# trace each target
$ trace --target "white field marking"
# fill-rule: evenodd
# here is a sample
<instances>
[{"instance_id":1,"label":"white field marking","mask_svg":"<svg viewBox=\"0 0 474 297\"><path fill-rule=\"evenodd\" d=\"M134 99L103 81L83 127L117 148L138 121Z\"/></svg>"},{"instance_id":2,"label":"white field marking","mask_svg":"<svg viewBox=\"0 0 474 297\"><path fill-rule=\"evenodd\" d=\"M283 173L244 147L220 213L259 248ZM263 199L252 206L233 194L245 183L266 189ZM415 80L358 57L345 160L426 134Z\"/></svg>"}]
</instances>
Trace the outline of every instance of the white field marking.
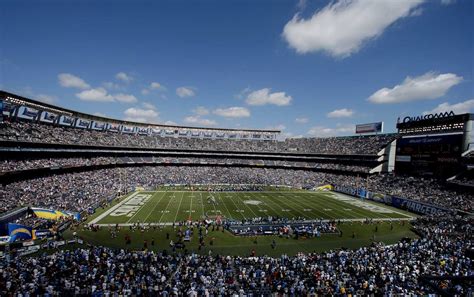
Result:
<instances>
[{"instance_id":1,"label":"white field marking","mask_svg":"<svg viewBox=\"0 0 474 297\"><path fill-rule=\"evenodd\" d=\"M327 204L332 204L328 201L319 199L320 197L319 195L315 197L318 198L315 202L313 199L312 201L313 197L309 197L306 195L302 195L300 196L301 204L312 208L316 205L316 209L313 210L313 214L316 214L317 217L324 217L328 216L334 219L336 219L337 214L325 212L320 210L320 207ZM308 192L311 193L313 192Z\"/></svg>"},{"instance_id":2,"label":"white field marking","mask_svg":"<svg viewBox=\"0 0 474 297\"><path fill-rule=\"evenodd\" d=\"M334 193L328 192L324 192L325 195L319 195L317 196L318 198L322 196L322 197L327 199L319 199L319 201L323 203L322 204L318 202L318 206L335 207L335 211L331 212L323 212L324 217L325 216L329 216L335 219L339 217L345 217L350 216L347 218L357 218L364 217L364 216L360 214L357 215L353 214L358 212L350 212L348 213L344 211L339 207L341 207L341 203L335 199L331 199L333 194ZM311 201L312 197L303 196L304 198L302 199L306 199L310 201ZM323 194L320 192L318 192L318 194Z\"/></svg>"},{"instance_id":3,"label":"white field marking","mask_svg":"<svg viewBox=\"0 0 474 297\"><path fill-rule=\"evenodd\" d=\"M202 192L198 193L200 194L200 198L202 209L202 217L205 217L205 212L203 200L202 196Z\"/></svg>"},{"instance_id":4,"label":"white field marking","mask_svg":"<svg viewBox=\"0 0 474 297\"><path fill-rule=\"evenodd\" d=\"M285 212L289 212L292 210L288 209L283 209L280 211Z\"/></svg>"},{"instance_id":5,"label":"white field marking","mask_svg":"<svg viewBox=\"0 0 474 297\"><path fill-rule=\"evenodd\" d=\"M220 194L216 195L218 196L218 200L222 201L221 202L221 204L223 204L226 210L230 217L231 215L231 213L227 207L226 204L222 198ZM228 197L230 196L225 196Z\"/></svg>"},{"instance_id":6,"label":"white field marking","mask_svg":"<svg viewBox=\"0 0 474 297\"><path fill-rule=\"evenodd\" d=\"M133 213L132 217L131 215L128 221L127 219L127 223L129 223L143 208L146 204L144 204L140 207L139 211L138 209L135 213ZM156 193L151 195L150 196L147 200L148 203L150 197L151 199Z\"/></svg>"},{"instance_id":7,"label":"white field marking","mask_svg":"<svg viewBox=\"0 0 474 297\"><path fill-rule=\"evenodd\" d=\"M245 211L241 209L237 209L233 211L236 211L234 212L242 213Z\"/></svg>"},{"instance_id":8,"label":"white field marking","mask_svg":"<svg viewBox=\"0 0 474 297\"><path fill-rule=\"evenodd\" d=\"M184 192L181 197L180 202L176 211L176 213L174 221L176 222L177 217L179 212L180 206L181 208L182 201L184 198Z\"/></svg>"},{"instance_id":9,"label":"white field marking","mask_svg":"<svg viewBox=\"0 0 474 297\"><path fill-rule=\"evenodd\" d=\"M344 208L345 211L352 211L352 209L348 208Z\"/></svg>"},{"instance_id":10,"label":"white field marking","mask_svg":"<svg viewBox=\"0 0 474 297\"><path fill-rule=\"evenodd\" d=\"M191 201L190 202L190 207L189 211L186 212L190 214L188 218L187 219L187 220L191 219L192 220L191 212L192 213L196 212L192 209L192 206L193 200L195 196L194 197L194 193L193 193L189 196Z\"/></svg>"},{"instance_id":11,"label":"white field marking","mask_svg":"<svg viewBox=\"0 0 474 297\"><path fill-rule=\"evenodd\" d=\"M128 197L117 204L111 208L101 214L94 219L90 222L87 224L90 225L95 224L101 220L106 217L111 213L127 202L128 200L133 199L136 195L140 193L141 192L135 192Z\"/></svg>"},{"instance_id":12,"label":"white field marking","mask_svg":"<svg viewBox=\"0 0 474 297\"><path fill-rule=\"evenodd\" d=\"M310 197L306 197L306 195L300 195L298 198L299 203L298 207L299 206L313 207L315 202L311 200L311 198ZM320 218L328 216L332 218L335 218L329 213L327 213L320 211L317 207L312 213L316 215L317 218ZM291 201L292 205L289 206L294 209L295 209L301 214L299 210L299 208L295 208L293 200L288 199L288 197L283 195L280 196L287 199L288 202ZM307 193L311 193L313 192L309 192Z\"/></svg>"},{"instance_id":13,"label":"white field marking","mask_svg":"<svg viewBox=\"0 0 474 297\"><path fill-rule=\"evenodd\" d=\"M412 218L414 217L382 206L382 204L378 205L373 204L348 195L346 195L339 193L334 193L333 197L332 198L363 209L367 210L386 216L385 214L392 213L396 213L404 216L405 217Z\"/></svg>"},{"instance_id":14,"label":"white field marking","mask_svg":"<svg viewBox=\"0 0 474 297\"><path fill-rule=\"evenodd\" d=\"M279 205L274 202L271 196L269 197L262 195L261 199L263 199L264 204L270 208L275 214L276 215L280 216L282 214L278 212L277 209L273 208L271 204L276 204L278 207Z\"/></svg>"},{"instance_id":15,"label":"white field marking","mask_svg":"<svg viewBox=\"0 0 474 297\"><path fill-rule=\"evenodd\" d=\"M332 211L332 209L324 209L324 211Z\"/></svg>"},{"instance_id":16,"label":"white field marking","mask_svg":"<svg viewBox=\"0 0 474 297\"><path fill-rule=\"evenodd\" d=\"M207 212L212 213L217 213L221 214L222 212L219 210L213 209L215 210L210 210Z\"/></svg>"},{"instance_id":17,"label":"white field marking","mask_svg":"<svg viewBox=\"0 0 474 297\"><path fill-rule=\"evenodd\" d=\"M235 196L236 200L237 198L239 202L240 200L240 203L249 209L252 214L256 217L258 217L258 216L247 204L243 203L243 201L239 196Z\"/></svg>"},{"instance_id":18,"label":"white field marking","mask_svg":"<svg viewBox=\"0 0 474 297\"><path fill-rule=\"evenodd\" d=\"M181 212L186 213L193 213L196 211L194 210L184 210Z\"/></svg>"},{"instance_id":19,"label":"white field marking","mask_svg":"<svg viewBox=\"0 0 474 297\"><path fill-rule=\"evenodd\" d=\"M162 213L170 213L170 211L168 210L162 210L158 212Z\"/></svg>"},{"instance_id":20,"label":"white field marking","mask_svg":"<svg viewBox=\"0 0 474 297\"><path fill-rule=\"evenodd\" d=\"M292 207L294 206L294 202L288 199L283 199L283 200L279 202L282 204L284 204L284 206L288 207L292 209L293 209L294 213L298 213L303 217L308 218L308 216L304 213L297 207ZM284 200L287 200L288 203L284 202Z\"/></svg>"},{"instance_id":21,"label":"white field marking","mask_svg":"<svg viewBox=\"0 0 474 297\"><path fill-rule=\"evenodd\" d=\"M154 212L156 208L163 198L165 195L166 197L166 191L163 195L162 194L160 198L159 196L159 199L157 203L155 205L152 210L147 216L144 220L143 222L146 222L150 215Z\"/></svg>"},{"instance_id":22,"label":"white field marking","mask_svg":"<svg viewBox=\"0 0 474 297\"><path fill-rule=\"evenodd\" d=\"M303 211L308 212L312 211L312 209L305 208L304 210L303 208Z\"/></svg>"},{"instance_id":23,"label":"white field marking","mask_svg":"<svg viewBox=\"0 0 474 297\"><path fill-rule=\"evenodd\" d=\"M239 209L236 203L234 201L232 196L230 199L233 205L238 209ZM244 214L243 215L244 211L243 209L241 212L240 212L242 216L244 219L245 221L246 219L246 218Z\"/></svg>"},{"instance_id":24,"label":"white field marking","mask_svg":"<svg viewBox=\"0 0 474 297\"><path fill-rule=\"evenodd\" d=\"M243 203L251 205L255 205L257 206L261 204L263 204L263 202L258 200L243 200Z\"/></svg>"},{"instance_id":25,"label":"white field marking","mask_svg":"<svg viewBox=\"0 0 474 297\"><path fill-rule=\"evenodd\" d=\"M172 199L168 199L168 202L164 210L162 210L162 215L161 215L159 220L158 225L160 224L163 217L164 213L168 213L171 211L167 211L167 209Z\"/></svg>"},{"instance_id":26,"label":"white field marking","mask_svg":"<svg viewBox=\"0 0 474 297\"><path fill-rule=\"evenodd\" d=\"M370 220L373 222L386 222L384 221L392 222L407 221L411 221L416 218L412 217L411 217L409 218L371 218ZM114 224L110 223L108 224L94 224L96 225L104 227L109 226L113 226L117 225L120 226L125 227L133 225L132 223L124 223ZM355 219L338 219L338 221L345 222L364 222L368 219L364 218L357 218ZM301 223L307 223L328 222L332 222L335 220L333 219L325 219L321 220L306 220ZM170 226L174 223L172 222L161 222L157 223L147 223L147 225L149 224L152 226Z\"/></svg>"}]
</instances>

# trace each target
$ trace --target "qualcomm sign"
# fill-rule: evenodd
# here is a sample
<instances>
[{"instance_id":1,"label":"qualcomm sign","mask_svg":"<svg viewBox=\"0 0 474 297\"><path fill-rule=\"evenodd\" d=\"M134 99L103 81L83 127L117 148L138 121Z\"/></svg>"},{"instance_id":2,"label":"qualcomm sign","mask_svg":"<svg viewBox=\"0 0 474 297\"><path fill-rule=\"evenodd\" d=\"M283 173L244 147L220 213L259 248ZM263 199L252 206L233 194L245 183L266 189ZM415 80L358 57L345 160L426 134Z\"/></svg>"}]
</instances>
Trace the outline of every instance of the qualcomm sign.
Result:
<instances>
[{"instance_id":1,"label":"qualcomm sign","mask_svg":"<svg viewBox=\"0 0 474 297\"><path fill-rule=\"evenodd\" d=\"M404 118L402 122L404 123L417 121L434 119L445 118L450 117L455 115L456 114L452 111L448 112L444 112L432 114L428 114L420 116L412 117L408 116Z\"/></svg>"}]
</instances>

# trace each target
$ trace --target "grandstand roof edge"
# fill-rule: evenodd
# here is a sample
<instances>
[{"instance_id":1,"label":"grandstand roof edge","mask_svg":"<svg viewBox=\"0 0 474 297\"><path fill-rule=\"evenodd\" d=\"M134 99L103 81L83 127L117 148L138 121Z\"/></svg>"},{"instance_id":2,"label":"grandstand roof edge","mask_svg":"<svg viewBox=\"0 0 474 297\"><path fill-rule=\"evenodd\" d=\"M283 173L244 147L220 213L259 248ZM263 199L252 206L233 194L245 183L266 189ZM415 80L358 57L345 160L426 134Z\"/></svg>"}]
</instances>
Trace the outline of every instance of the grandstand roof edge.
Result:
<instances>
[{"instance_id":1,"label":"grandstand roof edge","mask_svg":"<svg viewBox=\"0 0 474 297\"><path fill-rule=\"evenodd\" d=\"M197 129L218 131L253 132L276 133L281 133L281 130L254 129L246 129L224 128L202 127L185 126L160 124L146 123L128 121L93 115L73 110L43 102L32 99L19 95L2 90L0 90L0 98L12 97L16 97L28 103L32 103L36 105L40 105L44 106L48 108L54 109L74 114L75 116L89 119L96 119L100 121L109 122L118 122L126 124L135 125L139 125L158 126L166 128L193 129Z\"/></svg>"}]
</instances>

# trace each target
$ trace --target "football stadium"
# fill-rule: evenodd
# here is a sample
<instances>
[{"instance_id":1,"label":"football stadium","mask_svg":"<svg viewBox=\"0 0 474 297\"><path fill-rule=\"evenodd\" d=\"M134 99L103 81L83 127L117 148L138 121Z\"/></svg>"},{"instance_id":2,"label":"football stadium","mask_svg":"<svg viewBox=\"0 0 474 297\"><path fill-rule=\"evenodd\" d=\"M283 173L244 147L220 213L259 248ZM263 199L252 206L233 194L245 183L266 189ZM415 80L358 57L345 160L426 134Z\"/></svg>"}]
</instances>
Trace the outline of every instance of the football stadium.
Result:
<instances>
[{"instance_id":1,"label":"football stadium","mask_svg":"<svg viewBox=\"0 0 474 297\"><path fill-rule=\"evenodd\" d=\"M268 18L264 24L237 29L231 18L245 12L248 24L261 24L247 2L212 3L198 0L183 12L184 3L119 2L112 12L107 1L95 3L93 12L78 1L65 4L45 0L44 7L32 1L1 3L12 14L2 20L7 43L0 50L0 135L0 296L473 296L474 234L474 100L459 102L454 98L473 96L472 68L455 57L472 57L472 27L457 30L457 24L473 24L471 1L367 1L276 1L272 18L285 20L272 39L265 35L276 24ZM436 33L410 28L423 25L410 23L424 18L427 25L444 18L460 34L438 33L449 41L470 37L470 41L443 49L453 55L441 64L433 51L418 60L385 62L388 70L381 71L369 61L380 56L405 57L422 45L418 44L393 52L392 34L405 34L434 43L428 36ZM241 77L252 77L261 84L286 84L276 77L287 70L294 81L281 91L245 85ZM334 73L352 72L366 54L367 82L352 74L344 78L346 90ZM101 37L109 33L107 43L124 45L107 51L76 44L69 33L83 41L92 40L106 47ZM298 74L321 66L332 67L319 74L317 82L297 79ZM415 77L412 67L415 63L455 73L428 72ZM260 40L253 50L235 43L226 33L245 41ZM116 57L128 59L129 71L115 71ZM330 100L306 99L314 86ZM144 35L152 29L160 33L160 40L148 41ZM341 25L348 16L365 20L353 23L354 29ZM68 53L80 54L84 61L66 62ZM126 16L135 21L129 29L119 21ZM25 29L31 41L22 40L16 28ZM82 77L58 68L75 66ZM404 81L391 83L395 73L407 75ZM194 23L185 17L197 14L204 18ZM37 40L38 51L23 52ZM237 62L222 58L225 53L233 53ZM243 90L237 94L230 91L237 82ZM229 77L220 67L224 65L234 71ZM393 84L374 92L373 85ZM200 62L209 66L193 74ZM183 33L183 27L193 28L191 36ZM118 36L112 26L119 26L124 34ZM48 17L59 11L57 23ZM270 3L253 3L261 10ZM383 24L375 14L387 15ZM141 41L152 48L136 48ZM233 98L218 100L226 92ZM351 96L356 104L341 98ZM160 84L150 76L162 77ZM117 75L107 79L109 70ZM203 38L208 44L195 43Z\"/></svg>"}]
</instances>

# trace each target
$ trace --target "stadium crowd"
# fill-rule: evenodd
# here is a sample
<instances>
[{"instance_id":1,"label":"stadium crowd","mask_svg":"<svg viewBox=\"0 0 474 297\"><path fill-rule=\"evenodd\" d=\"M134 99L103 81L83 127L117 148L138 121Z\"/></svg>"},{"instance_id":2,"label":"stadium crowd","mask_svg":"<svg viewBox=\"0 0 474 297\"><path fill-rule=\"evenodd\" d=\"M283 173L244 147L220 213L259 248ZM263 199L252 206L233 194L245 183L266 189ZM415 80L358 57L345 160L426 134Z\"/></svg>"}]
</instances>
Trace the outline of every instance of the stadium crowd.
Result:
<instances>
[{"instance_id":1,"label":"stadium crowd","mask_svg":"<svg viewBox=\"0 0 474 297\"><path fill-rule=\"evenodd\" d=\"M28 206L47 207L78 212L85 211L115 197L120 193L132 191L136 186L153 189L162 184L180 184L184 185L197 184L242 184L265 185L283 185L302 188L312 188L317 186L329 184L353 187L366 187L370 190L375 192L394 195L448 207L452 207L471 212L474 208L474 198L472 193L458 193L446 188L434 179L409 177L390 175L374 175L367 180L349 175L334 174L300 170L229 167L195 166L191 167L183 166L142 166L138 171L135 167L117 168L111 168L74 173L60 174L16 182L0 186L0 199L3 203L0 207L1 213L19 206Z\"/></svg>"},{"instance_id":2,"label":"stadium crowd","mask_svg":"<svg viewBox=\"0 0 474 297\"><path fill-rule=\"evenodd\" d=\"M290 296L310 296L337 295L342 296L423 295L442 292L448 295L467 296L473 293L470 281L452 281L446 280L431 284L423 281L423 276L439 276L472 277L472 260L467 253L473 249L472 230L473 220L456 217L421 218L413 224L422 236L418 239L406 240L387 246L375 243L371 246L352 250L336 250L323 253L299 254L295 256L282 255L277 258L262 256L245 256L204 255L165 252L116 250L103 247L89 247L72 250L62 250L36 257L21 257L0 263L0 296L68 296L77 295L110 296L128 295L141 296L183 296L269 295L275 293Z\"/></svg>"},{"instance_id":3,"label":"stadium crowd","mask_svg":"<svg viewBox=\"0 0 474 297\"><path fill-rule=\"evenodd\" d=\"M55 158L23 159L8 159L0 160L0 172L8 172L43 168L72 167L77 167L101 165L124 164L145 164L149 163L164 164L206 164L235 165L269 166L300 167L319 169L325 169L366 173L371 169L370 165L355 165L341 164L334 160L333 163L322 163L298 161L278 160L265 160L218 158L195 158L185 157L181 158L173 157L161 157L148 155L146 156L131 156L109 157L79 157L65 158L67 157Z\"/></svg>"},{"instance_id":4,"label":"stadium crowd","mask_svg":"<svg viewBox=\"0 0 474 297\"><path fill-rule=\"evenodd\" d=\"M284 141L239 140L214 139L183 137L173 137L106 132L50 125L21 121L7 122L0 124L0 140L9 141L16 141L97 146L118 147L151 148L194 150L225 151L260 152L282 152L334 154L375 154L386 145L395 139L396 135L392 134L387 134L371 136L343 137L317 138L302 138L288 139Z\"/></svg>"},{"instance_id":5,"label":"stadium crowd","mask_svg":"<svg viewBox=\"0 0 474 297\"><path fill-rule=\"evenodd\" d=\"M472 192L461 192L452 190L447 188L438 179L426 177L418 177L399 175L388 174L384 175L374 175L369 178L369 184L368 188L370 191L408 198L449 208L454 208L470 212L474 211L474 196Z\"/></svg>"}]
</instances>

